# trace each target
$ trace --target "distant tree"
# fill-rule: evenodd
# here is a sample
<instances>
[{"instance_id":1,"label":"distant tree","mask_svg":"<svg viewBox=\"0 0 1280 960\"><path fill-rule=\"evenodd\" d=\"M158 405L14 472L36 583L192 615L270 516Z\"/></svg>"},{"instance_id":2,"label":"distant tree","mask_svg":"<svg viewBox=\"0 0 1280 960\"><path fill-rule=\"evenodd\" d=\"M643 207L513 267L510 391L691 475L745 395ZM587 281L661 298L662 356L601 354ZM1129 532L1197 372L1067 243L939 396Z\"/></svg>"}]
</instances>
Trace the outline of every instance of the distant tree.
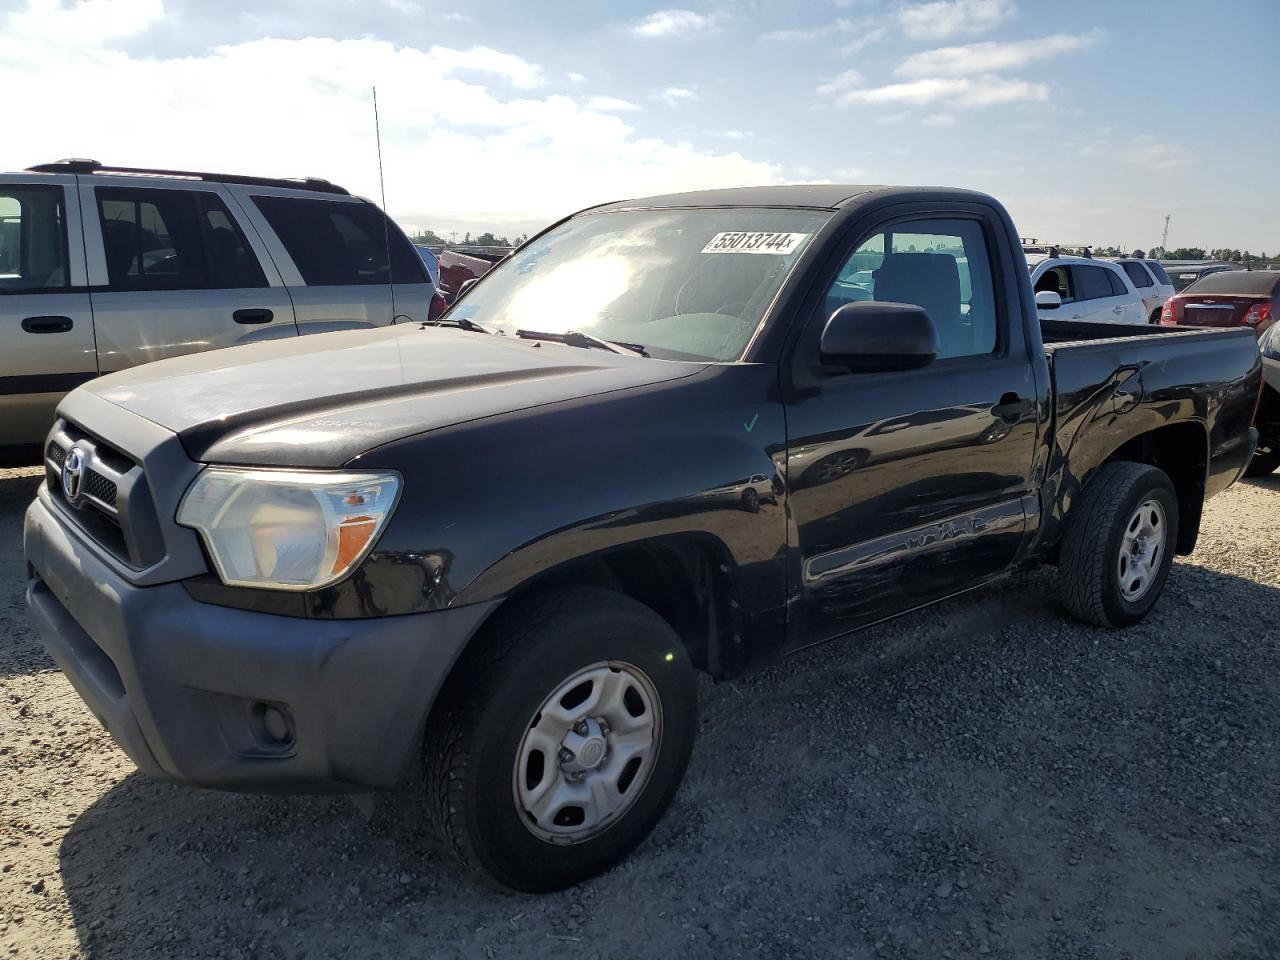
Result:
<instances>
[{"instance_id":1,"label":"distant tree","mask_svg":"<svg viewBox=\"0 0 1280 960\"><path fill-rule=\"evenodd\" d=\"M413 243L427 245L443 245L447 242L432 230L429 229L412 235L410 238Z\"/></svg>"},{"instance_id":2,"label":"distant tree","mask_svg":"<svg viewBox=\"0 0 1280 960\"><path fill-rule=\"evenodd\" d=\"M475 238L474 244L484 246L494 246L499 245L500 241L491 231L486 231Z\"/></svg>"},{"instance_id":3,"label":"distant tree","mask_svg":"<svg viewBox=\"0 0 1280 960\"><path fill-rule=\"evenodd\" d=\"M465 234L463 243L470 244L473 242L471 238L471 234L468 230Z\"/></svg>"},{"instance_id":4,"label":"distant tree","mask_svg":"<svg viewBox=\"0 0 1280 960\"><path fill-rule=\"evenodd\" d=\"M1167 259L1176 260L1202 260L1207 258L1206 251L1202 248L1177 248L1169 252Z\"/></svg>"},{"instance_id":5,"label":"distant tree","mask_svg":"<svg viewBox=\"0 0 1280 960\"><path fill-rule=\"evenodd\" d=\"M1242 261L1241 250L1229 248L1219 248L1210 252L1211 259L1235 262Z\"/></svg>"},{"instance_id":6,"label":"distant tree","mask_svg":"<svg viewBox=\"0 0 1280 960\"><path fill-rule=\"evenodd\" d=\"M1118 247L1112 246L1106 247L1094 247L1093 252L1094 256L1103 257L1118 257L1123 256L1123 252Z\"/></svg>"},{"instance_id":7,"label":"distant tree","mask_svg":"<svg viewBox=\"0 0 1280 960\"><path fill-rule=\"evenodd\" d=\"M1168 254L1165 248L1160 246L1156 246L1151 249L1148 254L1148 258L1156 260L1167 259L1171 259Z\"/></svg>"}]
</instances>

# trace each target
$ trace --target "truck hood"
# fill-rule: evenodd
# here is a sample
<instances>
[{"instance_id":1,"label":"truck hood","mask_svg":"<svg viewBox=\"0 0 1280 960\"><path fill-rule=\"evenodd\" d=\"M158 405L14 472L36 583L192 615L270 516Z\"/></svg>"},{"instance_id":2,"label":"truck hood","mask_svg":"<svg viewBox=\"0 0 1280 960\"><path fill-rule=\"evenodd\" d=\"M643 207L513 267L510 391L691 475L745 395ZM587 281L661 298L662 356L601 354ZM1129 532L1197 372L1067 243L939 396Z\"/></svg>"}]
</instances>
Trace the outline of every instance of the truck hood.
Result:
<instances>
[{"instance_id":1,"label":"truck hood","mask_svg":"<svg viewBox=\"0 0 1280 960\"><path fill-rule=\"evenodd\" d=\"M338 332L245 345L151 363L100 378L82 388L178 434L189 455L200 461L233 464L314 467L338 467L379 445L408 436L481 418L691 376L707 364L658 360L445 328L424 329L415 324L373 330Z\"/></svg>"}]
</instances>

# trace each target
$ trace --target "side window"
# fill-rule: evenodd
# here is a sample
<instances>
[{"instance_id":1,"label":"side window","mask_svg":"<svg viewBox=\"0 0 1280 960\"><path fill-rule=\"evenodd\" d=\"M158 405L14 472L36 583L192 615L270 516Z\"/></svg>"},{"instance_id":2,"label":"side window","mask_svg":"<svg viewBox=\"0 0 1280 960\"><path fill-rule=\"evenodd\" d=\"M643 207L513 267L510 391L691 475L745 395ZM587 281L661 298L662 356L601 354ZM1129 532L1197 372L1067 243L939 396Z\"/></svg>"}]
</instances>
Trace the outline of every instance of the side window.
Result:
<instances>
[{"instance_id":1,"label":"side window","mask_svg":"<svg viewBox=\"0 0 1280 960\"><path fill-rule=\"evenodd\" d=\"M254 195L253 200L283 244L308 286L359 285L385 284L392 279L398 283L425 283L426 279L422 262L397 228L390 225L377 207L368 203ZM391 271L388 270L388 246L391 254Z\"/></svg>"},{"instance_id":2,"label":"side window","mask_svg":"<svg viewBox=\"0 0 1280 960\"><path fill-rule=\"evenodd\" d=\"M1154 285L1153 281L1143 266L1136 262L1130 261L1122 264L1123 269L1136 288L1146 288Z\"/></svg>"},{"instance_id":3,"label":"side window","mask_svg":"<svg viewBox=\"0 0 1280 960\"><path fill-rule=\"evenodd\" d=\"M95 189L102 226L109 285L112 290L206 289L209 280L194 202L190 191L101 187Z\"/></svg>"},{"instance_id":4,"label":"side window","mask_svg":"<svg viewBox=\"0 0 1280 960\"><path fill-rule=\"evenodd\" d=\"M1034 282L1034 292L1048 291L1058 293L1063 304L1073 302L1076 298L1070 275L1066 267L1053 267L1048 269Z\"/></svg>"},{"instance_id":5,"label":"side window","mask_svg":"<svg viewBox=\"0 0 1280 960\"><path fill-rule=\"evenodd\" d=\"M195 192L195 197L199 216L200 228L210 276L210 286L222 289L257 288L269 286L262 267L240 228L219 196L206 192Z\"/></svg>"},{"instance_id":6,"label":"side window","mask_svg":"<svg viewBox=\"0 0 1280 960\"><path fill-rule=\"evenodd\" d=\"M1073 278L1077 301L1084 301L1105 298L1112 296L1111 287L1105 268L1094 266L1072 266L1070 270Z\"/></svg>"},{"instance_id":7,"label":"side window","mask_svg":"<svg viewBox=\"0 0 1280 960\"><path fill-rule=\"evenodd\" d=\"M0 293L25 293L63 289L69 285L67 237L64 189L60 186L32 185L0 185Z\"/></svg>"},{"instance_id":8,"label":"side window","mask_svg":"<svg viewBox=\"0 0 1280 960\"><path fill-rule=\"evenodd\" d=\"M993 353L998 345L994 285L982 225L977 221L958 219L930 219L896 224L864 240L840 269L825 301L828 314L849 301L874 300L915 304L926 309L937 328L941 347L940 359Z\"/></svg>"},{"instance_id":9,"label":"side window","mask_svg":"<svg viewBox=\"0 0 1280 960\"><path fill-rule=\"evenodd\" d=\"M1110 285L1111 293L1114 296L1129 296L1129 290L1121 276L1116 271L1109 269L1103 269L1106 275Z\"/></svg>"}]
</instances>

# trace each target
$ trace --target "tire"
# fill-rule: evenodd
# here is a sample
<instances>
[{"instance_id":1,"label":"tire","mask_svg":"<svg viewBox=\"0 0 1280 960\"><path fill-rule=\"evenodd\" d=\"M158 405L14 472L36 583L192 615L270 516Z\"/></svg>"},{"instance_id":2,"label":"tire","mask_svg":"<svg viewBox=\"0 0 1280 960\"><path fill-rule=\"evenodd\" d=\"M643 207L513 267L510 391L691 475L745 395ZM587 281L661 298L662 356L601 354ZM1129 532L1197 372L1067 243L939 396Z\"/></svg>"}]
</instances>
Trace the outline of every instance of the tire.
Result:
<instances>
[{"instance_id":1,"label":"tire","mask_svg":"<svg viewBox=\"0 0 1280 960\"><path fill-rule=\"evenodd\" d=\"M754 488L748 487L744 492L741 499L742 507L746 512L755 513L759 512L760 506L759 496L757 492Z\"/></svg>"},{"instance_id":2,"label":"tire","mask_svg":"<svg viewBox=\"0 0 1280 960\"><path fill-rule=\"evenodd\" d=\"M679 637L656 612L624 595L597 587L558 590L500 610L464 655L431 716L423 743L429 813L445 841L464 864L515 890L538 893L564 888L604 871L626 857L649 834L672 800L687 766L696 730L696 675ZM525 799L546 783L552 785L536 796L556 801L543 808ZM583 715L556 745L561 719ZM560 800L576 791L591 799L578 806ZM596 701L608 689L615 711ZM576 701L587 683L586 704ZM540 821L528 809L542 812Z\"/></svg>"},{"instance_id":3,"label":"tire","mask_svg":"<svg viewBox=\"0 0 1280 960\"><path fill-rule=\"evenodd\" d=\"M1178 501L1170 478L1156 467L1132 462L1113 462L1098 469L1069 511L1058 564L1058 589L1065 606L1078 619L1097 626L1122 627L1141 621L1157 602L1167 579L1178 535Z\"/></svg>"},{"instance_id":4,"label":"tire","mask_svg":"<svg viewBox=\"0 0 1280 960\"><path fill-rule=\"evenodd\" d=\"M1246 478L1257 478L1271 475L1280 465L1280 438L1265 441L1261 441L1244 473Z\"/></svg>"}]
</instances>

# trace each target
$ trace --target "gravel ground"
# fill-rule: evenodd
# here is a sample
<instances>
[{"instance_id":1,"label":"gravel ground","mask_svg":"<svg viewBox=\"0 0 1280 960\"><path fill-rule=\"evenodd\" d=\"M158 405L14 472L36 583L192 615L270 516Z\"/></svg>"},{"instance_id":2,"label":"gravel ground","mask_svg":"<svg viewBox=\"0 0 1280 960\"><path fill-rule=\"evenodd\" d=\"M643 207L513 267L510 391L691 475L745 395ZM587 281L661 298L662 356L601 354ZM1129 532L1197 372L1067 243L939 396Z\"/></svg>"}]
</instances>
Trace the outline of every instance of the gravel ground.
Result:
<instances>
[{"instance_id":1,"label":"gravel ground","mask_svg":"<svg viewBox=\"0 0 1280 960\"><path fill-rule=\"evenodd\" d=\"M460 875L432 838L400 819L364 820L347 800L227 796L144 781L100 729L31 636L22 614L21 512L38 482L29 471L0 474L0 958L256 957L737 957L1280 958L1280 630L1280 480L1240 484L1210 503L1198 551L1175 567L1165 598L1148 621L1123 634L1082 627L1060 612L1048 571L1027 575L798 657L746 682L703 686L701 735L684 789L652 838L622 867L575 890L539 898L501 894Z\"/></svg>"}]
</instances>

